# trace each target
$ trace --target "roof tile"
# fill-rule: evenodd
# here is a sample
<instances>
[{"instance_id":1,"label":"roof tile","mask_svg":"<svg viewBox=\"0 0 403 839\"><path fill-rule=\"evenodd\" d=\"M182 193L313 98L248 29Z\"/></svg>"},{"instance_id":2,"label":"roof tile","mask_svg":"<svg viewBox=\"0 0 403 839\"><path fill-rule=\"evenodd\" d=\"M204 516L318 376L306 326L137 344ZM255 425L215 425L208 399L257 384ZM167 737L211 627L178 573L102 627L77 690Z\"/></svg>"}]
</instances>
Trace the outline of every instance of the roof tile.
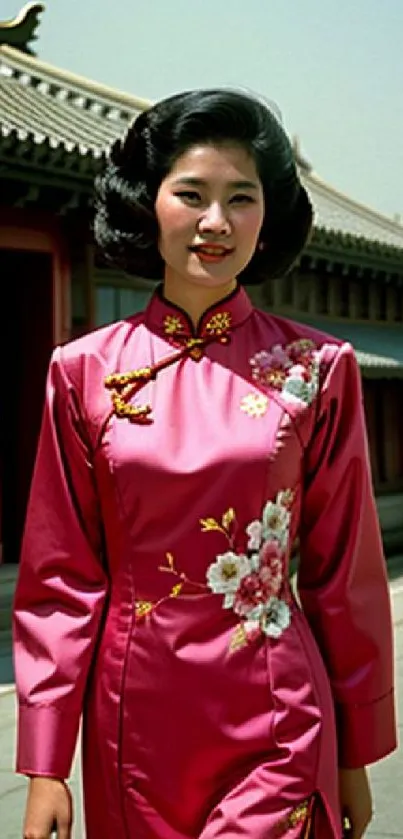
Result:
<instances>
[{"instance_id":1,"label":"roof tile","mask_svg":"<svg viewBox=\"0 0 403 839\"><path fill-rule=\"evenodd\" d=\"M0 46L0 139L15 136L16 142L30 140L38 145L44 143L53 148L63 147L67 152L75 151L88 158L100 158L116 138L122 134L134 117L151 103L136 98L61 70L7 46ZM302 170L301 175L312 201L316 215L316 228L362 238L403 250L403 226L357 203L322 182L314 174Z\"/></svg>"},{"instance_id":2,"label":"roof tile","mask_svg":"<svg viewBox=\"0 0 403 839\"><path fill-rule=\"evenodd\" d=\"M327 230L364 238L403 249L403 226L342 194L330 186L324 183L314 175L301 173L301 177L311 198L315 213L315 220L316 226Z\"/></svg>"}]
</instances>

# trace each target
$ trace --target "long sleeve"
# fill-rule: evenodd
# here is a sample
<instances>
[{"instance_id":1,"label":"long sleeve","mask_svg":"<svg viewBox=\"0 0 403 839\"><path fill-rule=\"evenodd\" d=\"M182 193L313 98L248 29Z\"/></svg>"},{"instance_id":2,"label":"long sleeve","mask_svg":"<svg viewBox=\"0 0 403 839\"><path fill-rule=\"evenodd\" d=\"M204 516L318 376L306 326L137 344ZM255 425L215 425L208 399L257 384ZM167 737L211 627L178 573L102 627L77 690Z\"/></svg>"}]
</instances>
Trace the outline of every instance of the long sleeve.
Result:
<instances>
[{"instance_id":1,"label":"long sleeve","mask_svg":"<svg viewBox=\"0 0 403 839\"><path fill-rule=\"evenodd\" d=\"M102 532L92 464L78 398L63 366L62 351L59 347L54 352L49 368L41 429L27 512L15 598L13 619L15 672L19 710L18 723L17 772L66 778L69 774L77 738L86 681L98 632L107 590L107 580L102 563Z\"/></svg>"},{"instance_id":2,"label":"long sleeve","mask_svg":"<svg viewBox=\"0 0 403 839\"><path fill-rule=\"evenodd\" d=\"M310 624L322 654L330 679L335 704L338 733L340 766L355 768L371 763L391 752L396 746L395 712L393 690L393 652L391 611L386 569L370 471L359 368L350 344L340 347L328 368L318 402L318 411L313 437L306 453L304 489L302 501L298 587L301 604Z\"/></svg>"}]
</instances>

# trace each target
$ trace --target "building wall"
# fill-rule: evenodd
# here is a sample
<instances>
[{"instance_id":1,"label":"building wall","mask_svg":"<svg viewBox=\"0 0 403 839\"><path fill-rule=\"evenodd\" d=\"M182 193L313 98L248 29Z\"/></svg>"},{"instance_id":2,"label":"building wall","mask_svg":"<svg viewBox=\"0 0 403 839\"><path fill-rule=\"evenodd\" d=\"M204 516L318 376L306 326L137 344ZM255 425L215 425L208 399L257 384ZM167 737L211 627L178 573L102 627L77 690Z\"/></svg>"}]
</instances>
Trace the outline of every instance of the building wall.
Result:
<instances>
[{"instance_id":1,"label":"building wall","mask_svg":"<svg viewBox=\"0 0 403 839\"><path fill-rule=\"evenodd\" d=\"M265 287L266 304L271 308L277 310L331 317L353 322L374 323L403 324L403 286L401 278L389 278L386 273L369 269L360 269L322 260L314 262L308 257L304 257L300 265L286 277L268 282Z\"/></svg>"}]
</instances>

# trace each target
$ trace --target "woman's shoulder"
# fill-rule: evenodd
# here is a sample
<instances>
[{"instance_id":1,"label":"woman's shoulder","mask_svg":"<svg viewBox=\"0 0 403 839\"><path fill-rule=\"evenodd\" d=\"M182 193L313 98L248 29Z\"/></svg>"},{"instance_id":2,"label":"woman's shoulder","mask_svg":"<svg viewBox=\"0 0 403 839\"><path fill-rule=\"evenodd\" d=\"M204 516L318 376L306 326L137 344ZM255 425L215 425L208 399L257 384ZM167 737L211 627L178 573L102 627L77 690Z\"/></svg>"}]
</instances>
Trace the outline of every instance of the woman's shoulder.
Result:
<instances>
[{"instance_id":1,"label":"woman's shoulder","mask_svg":"<svg viewBox=\"0 0 403 839\"><path fill-rule=\"evenodd\" d=\"M329 394L337 391L341 393L347 381L351 383L359 378L358 366L354 350L350 343L307 324L268 313L256 309L256 321L254 330L256 351L250 359L254 381L277 391L282 400L294 406L295 410L311 405L324 387Z\"/></svg>"},{"instance_id":2,"label":"woman's shoulder","mask_svg":"<svg viewBox=\"0 0 403 839\"><path fill-rule=\"evenodd\" d=\"M269 342L273 338L278 342L284 344L288 344L298 340L309 340L318 349L326 346L340 347L347 342L335 336L330 331L328 332L306 322L300 321L271 313L260 309L255 309L255 313L263 328L266 329Z\"/></svg>"},{"instance_id":3,"label":"woman's shoulder","mask_svg":"<svg viewBox=\"0 0 403 839\"><path fill-rule=\"evenodd\" d=\"M101 351L107 352L109 348L118 343L124 342L127 338L143 321L143 311L125 319L117 320L102 326L97 327L88 332L66 342L62 345L62 354L66 359Z\"/></svg>"},{"instance_id":4,"label":"woman's shoulder","mask_svg":"<svg viewBox=\"0 0 403 839\"><path fill-rule=\"evenodd\" d=\"M254 309L259 327L260 340L265 342L265 346L261 348L270 351L275 347L281 347L285 352L289 348L294 348L299 345L317 356L324 365L331 364L334 359L340 355L355 356L354 349L348 340L337 337L331 333L331 328L328 332L308 323L270 313L260 309Z\"/></svg>"},{"instance_id":5,"label":"woman's shoulder","mask_svg":"<svg viewBox=\"0 0 403 839\"><path fill-rule=\"evenodd\" d=\"M55 347L52 354L51 363L62 368L65 374L74 382L93 378L98 370L101 374L114 369L124 348L143 322L143 313L139 313L129 317L97 328Z\"/></svg>"}]
</instances>

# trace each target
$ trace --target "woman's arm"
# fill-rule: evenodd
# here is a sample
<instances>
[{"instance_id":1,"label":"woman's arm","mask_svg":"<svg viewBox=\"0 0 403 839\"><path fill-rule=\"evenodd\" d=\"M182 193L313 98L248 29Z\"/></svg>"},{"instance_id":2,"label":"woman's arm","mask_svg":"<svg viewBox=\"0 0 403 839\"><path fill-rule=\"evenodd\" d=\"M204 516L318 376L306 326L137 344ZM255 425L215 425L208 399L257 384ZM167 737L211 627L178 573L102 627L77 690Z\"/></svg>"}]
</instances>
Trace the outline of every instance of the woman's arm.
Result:
<instances>
[{"instance_id":1,"label":"woman's arm","mask_svg":"<svg viewBox=\"0 0 403 839\"><path fill-rule=\"evenodd\" d=\"M107 591L107 580L101 559L102 529L90 449L79 398L66 372L63 362L63 351L59 348L54 351L48 374L44 412L26 519L21 558L14 605L14 656L19 709L18 724L17 772L63 779L69 775L76 742L86 682Z\"/></svg>"},{"instance_id":2,"label":"woman's arm","mask_svg":"<svg viewBox=\"0 0 403 839\"><path fill-rule=\"evenodd\" d=\"M346 835L359 839L371 817L372 806L370 790L365 766L385 756L397 746L393 686L393 651L390 600L384 555L371 477L359 370L351 346L345 345L338 349L327 370L318 402L317 422L306 455L300 538L300 563L298 575L298 589L302 607L312 628L328 672L335 704L340 764L339 784L342 813L349 818L352 831Z\"/></svg>"},{"instance_id":3,"label":"woman's arm","mask_svg":"<svg viewBox=\"0 0 403 839\"><path fill-rule=\"evenodd\" d=\"M391 609L385 561L371 478L359 371L351 345L340 347L331 363L322 386L314 434L306 455L305 476L300 535L300 566L298 576L298 587L301 603L322 653L330 679L334 697L338 724L340 766L347 768L361 767L388 754L396 745L393 687L393 655Z\"/></svg>"}]
</instances>

